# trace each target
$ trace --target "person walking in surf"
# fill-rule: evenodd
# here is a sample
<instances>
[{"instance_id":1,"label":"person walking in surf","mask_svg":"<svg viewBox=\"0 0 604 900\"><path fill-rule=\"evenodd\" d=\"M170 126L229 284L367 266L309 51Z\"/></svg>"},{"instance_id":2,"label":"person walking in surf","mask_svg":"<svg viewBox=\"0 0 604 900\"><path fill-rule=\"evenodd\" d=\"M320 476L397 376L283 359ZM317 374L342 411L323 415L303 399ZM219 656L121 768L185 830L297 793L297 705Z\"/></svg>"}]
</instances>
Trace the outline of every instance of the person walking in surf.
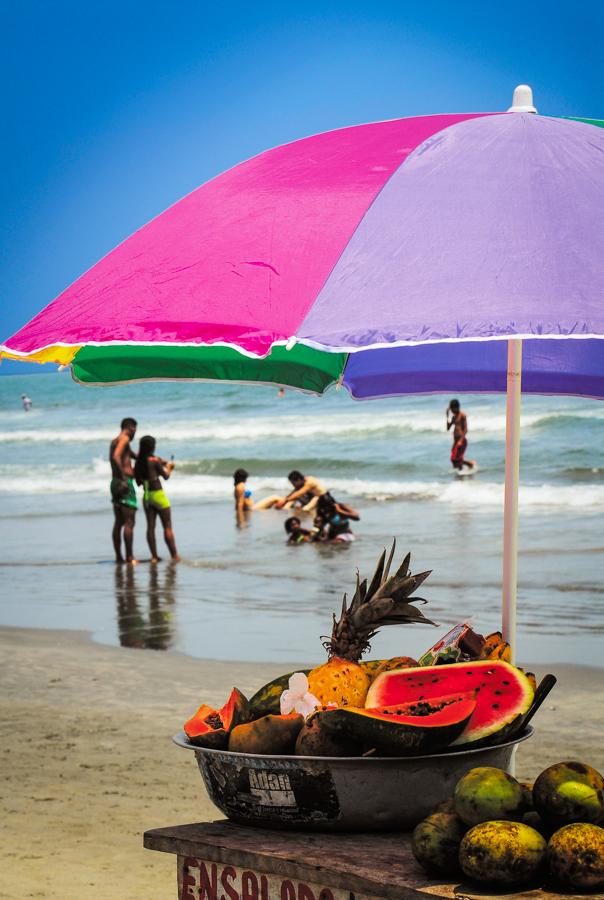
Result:
<instances>
[{"instance_id":1,"label":"person walking in surf","mask_svg":"<svg viewBox=\"0 0 604 900\"><path fill-rule=\"evenodd\" d=\"M477 466L474 461L464 459L467 448L467 434L468 430L467 417L464 411L460 409L460 404L458 399L452 399L447 409L446 414L447 432L453 427L453 443L451 453L451 462L454 468L460 472L462 471L464 466L473 469Z\"/></svg>"},{"instance_id":2,"label":"person walking in surf","mask_svg":"<svg viewBox=\"0 0 604 900\"><path fill-rule=\"evenodd\" d=\"M137 457L130 444L136 434L137 422L132 418L123 418L119 435L111 441L109 451L112 479L111 477L110 490L114 512L114 524L112 532L112 538L117 563L127 562L131 564L138 563L133 554L133 535L137 502L134 484L134 474L132 462ZM126 553L126 559L122 556L121 547L122 530Z\"/></svg>"}]
</instances>

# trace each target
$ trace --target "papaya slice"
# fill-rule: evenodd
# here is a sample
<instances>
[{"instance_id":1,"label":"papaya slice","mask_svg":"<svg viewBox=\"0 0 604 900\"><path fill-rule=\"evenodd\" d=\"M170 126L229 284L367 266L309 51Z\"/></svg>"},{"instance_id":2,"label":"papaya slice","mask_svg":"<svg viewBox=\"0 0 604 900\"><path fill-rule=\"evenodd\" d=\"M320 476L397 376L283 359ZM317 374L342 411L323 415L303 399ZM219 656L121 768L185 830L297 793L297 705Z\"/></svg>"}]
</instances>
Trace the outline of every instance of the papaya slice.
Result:
<instances>
[{"instance_id":1,"label":"papaya slice","mask_svg":"<svg viewBox=\"0 0 604 900\"><path fill-rule=\"evenodd\" d=\"M403 755L419 752L435 752L449 746L463 731L477 706L473 691L393 705L366 709L347 707L323 712L321 722L322 728L335 738L347 738L351 743L367 748L375 748L385 755Z\"/></svg>"},{"instance_id":2,"label":"papaya slice","mask_svg":"<svg viewBox=\"0 0 604 900\"><path fill-rule=\"evenodd\" d=\"M227 703L218 711L203 703L196 712L184 725L184 730L190 741L198 746L213 749L223 749L227 747L229 734L236 726L248 722L250 718L250 706L248 700L237 688L233 688Z\"/></svg>"}]
</instances>

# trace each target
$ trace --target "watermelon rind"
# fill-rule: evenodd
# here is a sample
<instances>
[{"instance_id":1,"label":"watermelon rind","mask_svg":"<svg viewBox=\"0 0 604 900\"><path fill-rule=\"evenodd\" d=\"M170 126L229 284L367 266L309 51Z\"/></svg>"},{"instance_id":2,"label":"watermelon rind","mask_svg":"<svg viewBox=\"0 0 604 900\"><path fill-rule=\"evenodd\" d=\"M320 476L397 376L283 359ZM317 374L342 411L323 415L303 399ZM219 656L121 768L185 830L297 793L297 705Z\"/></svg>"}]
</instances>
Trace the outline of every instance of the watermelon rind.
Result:
<instances>
[{"instance_id":1,"label":"watermelon rind","mask_svg":"<svg viewBox=\"0 0 604 900\"><path fill-rule=\"evenodd\" d=\"M374 748L387 755L393 755L439 751L449 746L455 738L459 736L469 721L477 705L472 692L435 698L430 703L408 704L398 704L392 707L374 709L345 707L315 714L321 716L321 725L325 732L339 739L348 740L367 749Z\"/></svg>"}]
</instances>

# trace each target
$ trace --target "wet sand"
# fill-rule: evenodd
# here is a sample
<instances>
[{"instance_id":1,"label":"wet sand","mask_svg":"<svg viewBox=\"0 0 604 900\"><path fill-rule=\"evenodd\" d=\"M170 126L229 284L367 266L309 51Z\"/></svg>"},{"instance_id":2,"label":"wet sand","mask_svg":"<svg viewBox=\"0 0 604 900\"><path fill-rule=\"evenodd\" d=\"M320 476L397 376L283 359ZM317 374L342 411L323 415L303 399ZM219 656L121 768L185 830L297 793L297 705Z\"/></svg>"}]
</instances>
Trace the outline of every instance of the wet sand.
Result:
<instances>
[{"instance_id":1,"label":"wet sand","mask_svg":"<svg viewBox=\"0 0 604 900\"><path fill-rule=\"evenodd\" d=\"M34 897L79 900L83 897L158 900L176 896L174 857L142 849L142 831L150 828L220 817L206 796L192 755L171 744L170 737L201 701L220 706L234 683L247 694L288 667L284 665L203 661L175 654L107 647L93 643L85 633L0 628L2 763L1 835L2 897L11 900ZM518 749L517 777L534 778L543 767L562 759L579 759L604 770L604 730L598 710L604 685L604 670L564 665L549 665L560 681L535 719L537 735Z\"/></svg>"}]
</instances>

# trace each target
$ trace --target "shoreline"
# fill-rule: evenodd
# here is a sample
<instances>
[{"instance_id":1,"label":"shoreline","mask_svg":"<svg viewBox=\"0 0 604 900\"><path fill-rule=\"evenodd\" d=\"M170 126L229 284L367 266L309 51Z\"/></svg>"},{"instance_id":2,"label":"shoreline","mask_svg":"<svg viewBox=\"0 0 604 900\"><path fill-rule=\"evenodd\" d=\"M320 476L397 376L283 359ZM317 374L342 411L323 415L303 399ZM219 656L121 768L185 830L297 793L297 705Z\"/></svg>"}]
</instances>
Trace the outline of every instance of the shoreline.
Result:
<instances>
[{"instance_id":1,"label":"shoreline","mask_svg":"<svg viewBox=\"0 0 604 900\"><path fill-rule=\"evenodd\" d=\"M86 632L1 627L0 656L4 678L1 699L5 789L2 805L3 896L10 900L31 896L71 900L96 892L98 896L154 900L173 895L175 887L173 859L143 850L142 832L151 828L222 817L208 800L194 760L169 740L202 701L221 706L234 683L248 695L267 680L289 669L281 663L233 663L198 659L176 652L150 652L98 644ZM560 681L535 718L535 737L518 747L517 777L532 779L546 766L563 759L578 759L604 770L604 730L593 714L595 699L604 687L604 670L578 665L535 666L538 679L548 670L558 675Z\"/></svg>"},{"instance_id":2,"label":"shoreline","mask_svg":"<svg viewBox=\"0 0 604 900\"><path fill-rule=\"evenodd\" d=\"M208 656L197 657L178 649L155 649L148 647L138 647L132 648L104 642L97 639L93 631L79 628L25 627L0 624L0 648L11 634L20 637L28 635L37 635L41 641L44 635L58 635L58 646L69 638L72 643L93 646L110 652L142 654L159 658L166 656L171 659L189 660L193 663L205 666L214 665L232 669L233 665L240 670L249 668L253 675L253 670L275 669L278 675L287 670L288 663L251 660L239 661L216 658ZM554 667L568 673L599 672L604 678L604 656L601 666L564 662L534 663L519 661L518 665L524 669L538 673L538 678ZM289 662L289 670L293 671L295 667L306 668L319 662L299 661Z\"/></svg>"}]
</instances>

